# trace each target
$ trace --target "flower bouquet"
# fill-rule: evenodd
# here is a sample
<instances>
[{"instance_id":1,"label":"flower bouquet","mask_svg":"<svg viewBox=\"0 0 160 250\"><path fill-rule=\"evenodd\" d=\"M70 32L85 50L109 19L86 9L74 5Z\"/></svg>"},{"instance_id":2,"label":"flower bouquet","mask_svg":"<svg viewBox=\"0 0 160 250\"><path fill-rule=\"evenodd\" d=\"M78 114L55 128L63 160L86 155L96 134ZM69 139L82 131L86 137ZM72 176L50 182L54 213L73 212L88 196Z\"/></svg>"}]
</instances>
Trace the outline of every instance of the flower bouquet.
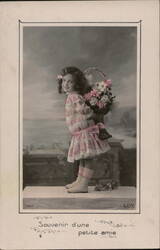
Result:
<instances>
[{"instance_id":1,"label":"flower bouquet","mask_svg":"<svg viewBox=\"0 0 160 250\"><path fill-rule=\"evenodd\" d=\"M103 180L98 180L100 181L96 184L95 189L95 191L111 191L115 189L117 189L118 185L117 181L116 181L112 179L101 179Z\"/></svg>"},{"instance_id":2,"label":"flower bouquet","mask_svg":"<svg viewBox=\"0 0 160 250\"><path fill-rule=\"evenodd\" d=\"M84 72L89 83L90 89L90 91L84 95L85 101L88 106L93 110L96 115L95 119L94 119L96 123L100 123L98 122L104 123L104 115L105 115L110 111L115 98L112 93L111 88L112 83L110 79L106 79L106 75L101 71L94 67L90 68L89 68ZM105 128L101 128L99 132L99 138L103 140L112 137L107 131ZM92 73L96 71L103 77L103 80L94 82L93 81Z\"/></svg>"},{"instance_id":3,"label":"flower bouquet","mask_svg":"<svg viewBox=\"0 0 160 250\"><path fill-rule=\"evenodd\" d=\"M92 110L96 113L103 114L103 115L107 114L110 110L115 97L115 96L112 95L111 88L111 80L103 80L105 81L97 82L96 82L94 87L90 92L85 94L84 97L87 105L91 107Z\"/></svg>"}]
</instances>

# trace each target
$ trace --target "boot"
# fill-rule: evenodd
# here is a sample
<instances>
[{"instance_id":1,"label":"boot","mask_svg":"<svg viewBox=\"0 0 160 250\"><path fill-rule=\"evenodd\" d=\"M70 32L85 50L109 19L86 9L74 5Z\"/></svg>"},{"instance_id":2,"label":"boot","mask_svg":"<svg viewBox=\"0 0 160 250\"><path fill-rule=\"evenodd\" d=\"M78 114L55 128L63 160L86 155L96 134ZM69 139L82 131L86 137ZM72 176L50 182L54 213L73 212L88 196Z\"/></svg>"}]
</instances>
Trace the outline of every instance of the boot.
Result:
<instances>
[{"instance_id":1,"label":"boot","mask_svg":"<svg viewBox=\"0 0 160 250\"><path fill-rule=\"evenodd\" d=\"M93 172L93 170L88 168L84 168L84 169L79 182L78 182L73 186L66 191L69 193L88 193L88 186L89 182L93 175L94 170Z\"/></svg>"},{"instance_id":2,"label":"boot","mask_svg":"<svg viewBox=\"0 0 160 250\"><path fill-rule=\"evenodd\" d=\"M84 167L79 166L79 169L77 179L73 182L69 184L68 184L65 186L67 190L68 189L71 188L81 180L79 179L81 179L84 168Z\"/></svg>"}]
</instances>

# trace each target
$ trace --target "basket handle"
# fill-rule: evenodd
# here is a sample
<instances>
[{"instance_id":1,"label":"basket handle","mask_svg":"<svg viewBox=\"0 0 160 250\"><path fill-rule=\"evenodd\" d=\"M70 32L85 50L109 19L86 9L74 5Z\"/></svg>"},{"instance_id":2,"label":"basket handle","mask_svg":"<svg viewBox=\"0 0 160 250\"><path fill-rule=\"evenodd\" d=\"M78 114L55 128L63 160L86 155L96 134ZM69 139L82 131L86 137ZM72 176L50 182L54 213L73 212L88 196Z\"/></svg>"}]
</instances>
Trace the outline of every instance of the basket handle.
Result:
<instances>
[{"instance_id":1,"label":"basket handle","mask_svg":"<svg viewBox=\"0 0 160 250\"><path fill-rule=\"evenodd\" d=\"M105 80L106 78L106 74L102 71L95 67L87 67L83 72L84 74L88 74L93 71L97 71Z\"/></svg>"}]
</instances>

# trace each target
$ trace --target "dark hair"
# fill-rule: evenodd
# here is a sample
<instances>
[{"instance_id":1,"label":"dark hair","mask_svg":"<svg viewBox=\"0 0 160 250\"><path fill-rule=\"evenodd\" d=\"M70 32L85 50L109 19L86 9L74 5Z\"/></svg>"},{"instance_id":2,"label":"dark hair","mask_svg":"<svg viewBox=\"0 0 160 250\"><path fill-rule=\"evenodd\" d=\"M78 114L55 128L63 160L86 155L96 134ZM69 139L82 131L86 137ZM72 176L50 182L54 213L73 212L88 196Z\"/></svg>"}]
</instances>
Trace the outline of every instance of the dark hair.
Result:
<instances>
[{"instance_id":1,"label":"dark hair","mask_svg":"<svg viewBox=\"0 0 160 250\"><path fill-rule=\"evenodd\" d=\"M71 74L73 77L74 83L75 81L74 90L78 93L82 95L85 94L87 86L87 79L85 77L83 72L77 68L75 67L69 66L71 67L66 67L62 69L61 74L62 77L68 74ZM59 93L62 93L62 79L58 79L58 89Z\"/></svg>"}]
</instances>

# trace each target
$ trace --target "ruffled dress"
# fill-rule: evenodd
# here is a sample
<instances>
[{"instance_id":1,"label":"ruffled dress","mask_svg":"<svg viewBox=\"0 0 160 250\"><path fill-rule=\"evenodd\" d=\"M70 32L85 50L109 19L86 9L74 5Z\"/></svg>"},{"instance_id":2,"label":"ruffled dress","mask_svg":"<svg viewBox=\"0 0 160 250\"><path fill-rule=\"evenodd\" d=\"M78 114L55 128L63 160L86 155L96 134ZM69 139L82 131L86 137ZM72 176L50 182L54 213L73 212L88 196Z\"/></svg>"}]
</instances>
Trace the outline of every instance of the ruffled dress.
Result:
<instances>
[{"instance_id":1,"label":"ruffled dress","mask_svg":"<svg viewBox=\"0 0 160 250\"><path fill-rule=\"evenodd\" d=\"M103 124L95 124L92 118L93 112L90 107L85 104L85 102L84 98L80 95L76 93L72 93L68 94L65 107L66 121L68 128L72 135L70 146L68 152L68 156L67 161L69 162L73 162L77 160L84 159L92 158L103 153L107 152L110 148L110 147L107 140L100 140L98 136L99 131L99 127Z\"/></svg>"}]
</instances>

